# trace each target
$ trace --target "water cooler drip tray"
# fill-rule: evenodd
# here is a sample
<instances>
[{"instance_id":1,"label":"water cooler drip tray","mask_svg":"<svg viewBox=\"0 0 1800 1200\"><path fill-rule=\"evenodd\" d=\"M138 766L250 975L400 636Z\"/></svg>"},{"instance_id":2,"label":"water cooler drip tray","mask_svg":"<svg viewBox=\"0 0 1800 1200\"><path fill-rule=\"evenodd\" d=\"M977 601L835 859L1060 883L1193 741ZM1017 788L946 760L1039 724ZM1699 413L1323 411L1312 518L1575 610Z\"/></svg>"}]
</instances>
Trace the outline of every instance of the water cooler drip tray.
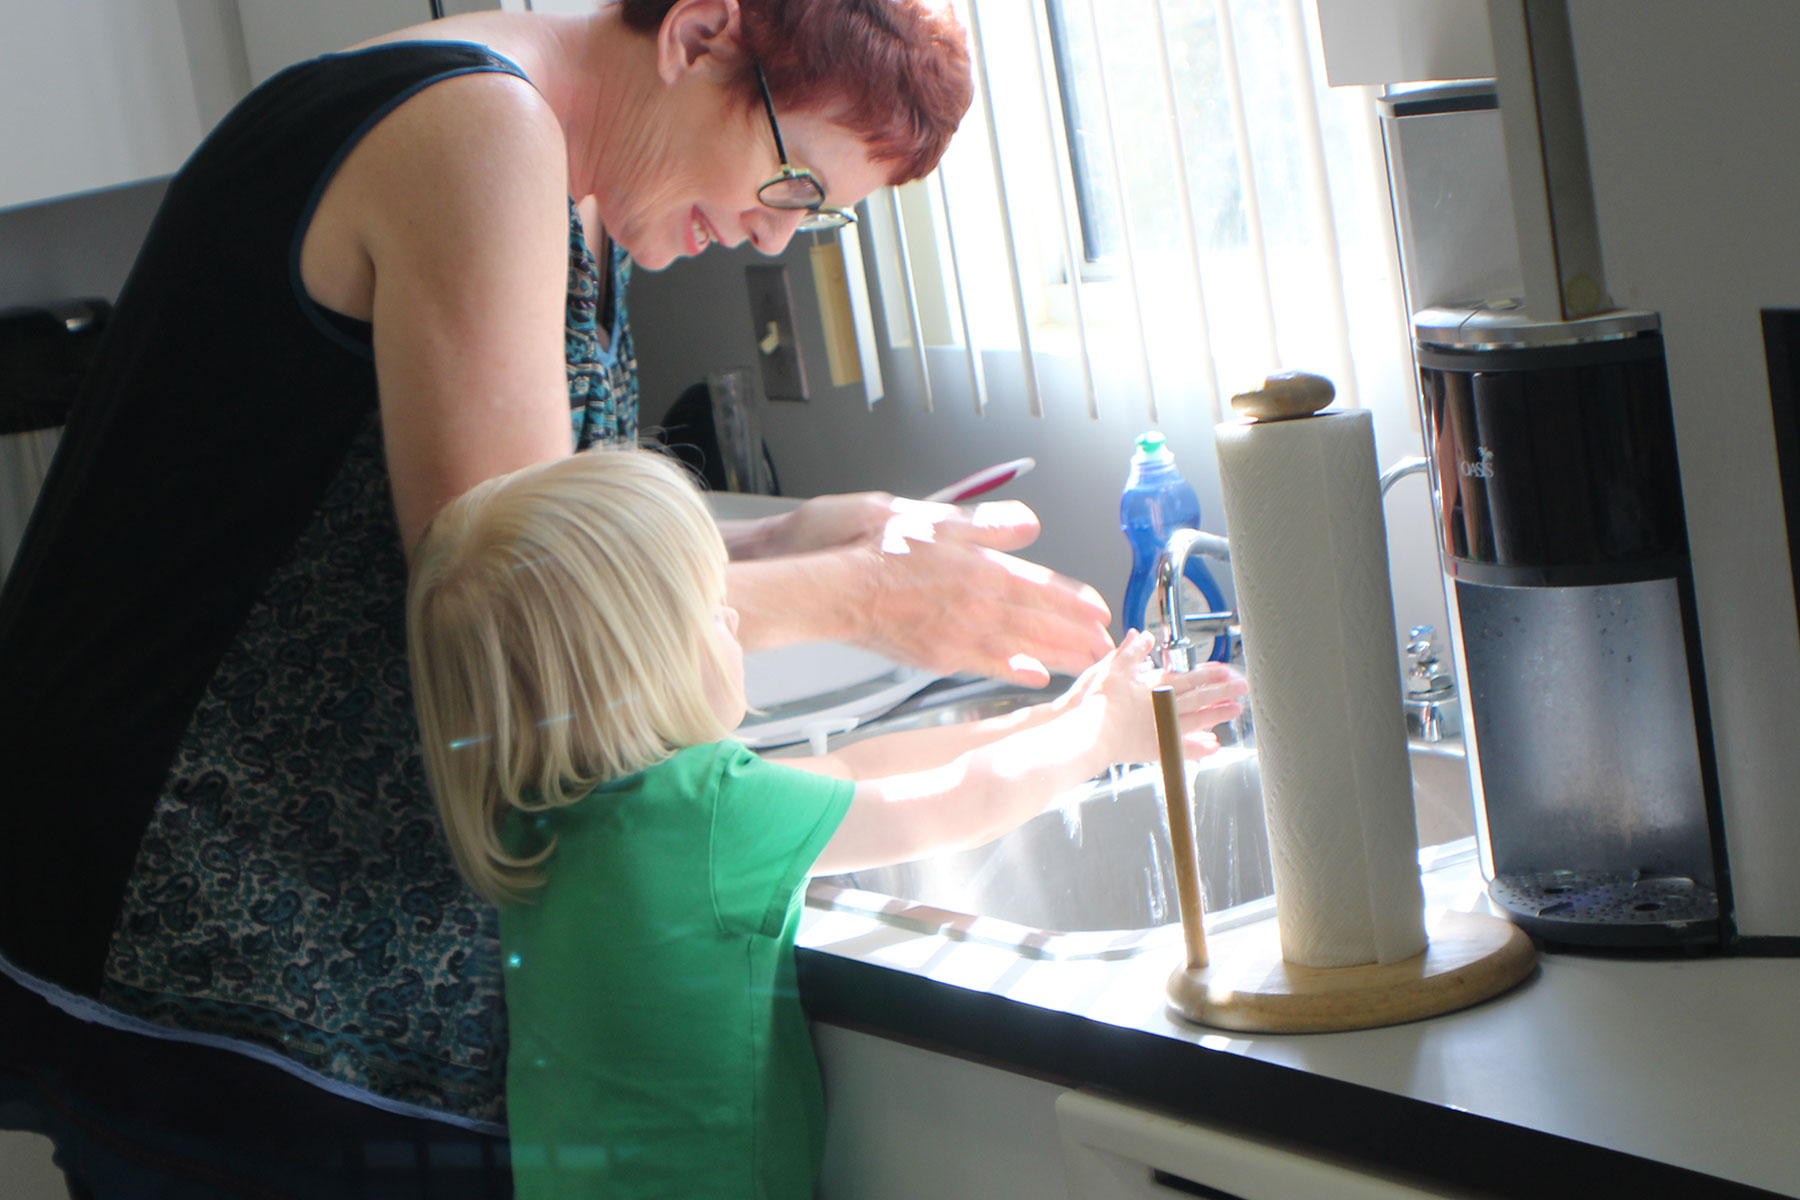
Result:
<instances>
[{"instance_id":1,"label":"water cooler drip tray","mask_svg":"<svg viewBox=\"0 0 1800 1200\"><path fill-rule=\"evenodd\" d=\"M1585 872L1556 870L1529 874L1500 875L1489 884L1489 896L1509 918L1533 935L1553 943L1646 947L1711 944L1719 940L1719 904L1713 889L1684 876L1636 872Z\"/></svg>"}]
</instances>

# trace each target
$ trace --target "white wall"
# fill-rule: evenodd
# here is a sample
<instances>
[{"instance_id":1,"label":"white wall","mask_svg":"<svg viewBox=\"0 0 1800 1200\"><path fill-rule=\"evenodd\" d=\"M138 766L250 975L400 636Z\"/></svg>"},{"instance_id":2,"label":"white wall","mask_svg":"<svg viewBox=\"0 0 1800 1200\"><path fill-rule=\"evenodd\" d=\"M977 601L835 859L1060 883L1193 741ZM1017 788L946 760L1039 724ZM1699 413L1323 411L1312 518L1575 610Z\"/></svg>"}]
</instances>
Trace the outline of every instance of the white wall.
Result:
<instances>
[{"instance_id":1,"label":"white wall","mask_svg":"<svg viewBox=\"0 0 1800 1200\"><path fill-rule=\"evenodd\" d=\"M1800 110L1800 75L1792 62L1800 40L1800 7L1789 0L1735 0L1728 4L1697 4L1687 0L1585 0L1569 5L1608 284L1618 304L1662 313L1740 932L1750 934L1800 936L1800 824L1795 811L1800 762L1800 647L1774 444L1759 308L1800 306L1800 142L1792 116Z\"/></svg>"},{"instance_id":2,"label":"white wall","mask_svg":"<svg viewBox=\"0 0 1800 1200\"><path fill-rule=\"evenodd\" d=\"M163 176L178 168L202 136L245 91L243 51L233 0L140 0L124 6L109 0L61 0L55 5L0 4L0 142L0 207Z\"/></svg>"}]
</instances>

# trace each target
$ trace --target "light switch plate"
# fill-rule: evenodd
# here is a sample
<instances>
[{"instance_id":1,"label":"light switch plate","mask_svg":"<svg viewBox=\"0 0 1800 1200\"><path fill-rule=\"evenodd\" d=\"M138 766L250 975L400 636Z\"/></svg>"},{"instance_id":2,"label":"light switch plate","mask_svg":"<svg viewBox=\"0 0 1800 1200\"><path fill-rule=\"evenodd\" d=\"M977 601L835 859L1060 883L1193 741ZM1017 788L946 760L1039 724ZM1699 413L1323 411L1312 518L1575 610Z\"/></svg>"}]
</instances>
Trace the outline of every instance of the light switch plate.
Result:
<instances>
[{"instance_id":1,"label":"light switch plate","mask_svg":"<svg viewBox=\"0 0 1800 1200\"><path fill-rule=\"evenodd\" d=\"M800 355L793 317L788 271L784 264L756 264L746 268L752 324L752 340L757 344L764 395L770 401L804 401L808 399L804 366Z\"/></svg>"}]
</instances>

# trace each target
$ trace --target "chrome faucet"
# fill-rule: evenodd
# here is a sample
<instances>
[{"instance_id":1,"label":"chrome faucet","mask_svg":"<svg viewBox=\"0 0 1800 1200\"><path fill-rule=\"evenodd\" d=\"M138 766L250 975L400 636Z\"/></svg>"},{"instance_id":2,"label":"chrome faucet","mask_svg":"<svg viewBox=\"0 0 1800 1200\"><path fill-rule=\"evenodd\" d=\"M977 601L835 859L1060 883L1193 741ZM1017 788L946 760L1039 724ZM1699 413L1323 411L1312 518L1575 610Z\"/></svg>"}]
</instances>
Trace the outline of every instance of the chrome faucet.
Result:
<instances>
[{"instance_id":1,"label":"chrome faucet","mask_svg":"<svg viewBox=\"0 0 1800 1200\"><path fill-rule=\"evenodd\" d=\"M1189 624L1199 625L1203 636L1233 638L1238 617L1235 611L1189 614L1182 612L1181 585L1189 555L1196 553L1229 563L1229 544L1226 538L1194 529L1183 528L1172 532L1157 560L1155 582L1163 631L1158 656L1161 667L1186 673L1206 659L1188 633Z\"/></svg>"},{"instance_id":2,"label":"chrome faucet","mask_svg":"<svg viewBox=\"0 0 1800 1200\"><path fill-rule=\"evenodd\" d=\"M1228 538L1196 529L1178 529L1171 534L1156 564L1156 592L1160 601L1159 611L1164 631L1159 656L1162 667L1187 672L1205 660L1198 653L1199 646L1187 635L1190 626L1198 626L1202 637L1233 637L1233 658L1238 655L1236 638L1238 619L1236 611L1195 614L1181 613L1181 583L1189 556L1195 552L1228 564L1230 559ZM1401 478L1426 471L1429 464L1426 458L1412 455L1396 462L1379 476L1380 493L1384 496Z\"/></svg>"},{"instance_id":3,"label":"chrome faucet","mask_svg":"<svg viewBox=\"0 0 1800 1200\"><path fill-rule=\"evenodd\" d=\"M1426 742L1438 742L1461 737L1461 712L1454 674L1439 659L1434 630L1429 624L1411 627L1405 649L1407 667L1403 682L1403 706L1409 735ZM1380 474L1379 484L1382 497L1395 484L1408 475L1426 473L1430 464L1428 458L1409 456L1399 460Z\"/></svg>"},{"instance_id":4,"label":"chrome faucet","mask_svg":"<svg viewBox=\"0 0 1800 1200\"><path fill-rule=\"evenodd\" d=\"M1396 461L1379 475L1379 487L1380 495L1385 498L1388 491L1400 480L1412 474L1422 474L1427 470L1430 464L1427 458L1420 456L1406 456Z\"/></svg>"},{"instance_id":5,"label":"chrome faucet","mask_svg":"<svg viewBox=\"0 0 1800 1200\"><path fill-rule=\"evenodd\" d=\"M1189 629L1197 630L1205 645L1220 637L1226 639L1228 662L1242 666L1242 645L1236 610L1188 614L1182 611L1181 586L1189 556L1196 553L1229 564L1229 542L1225 537L1194 529L1180 529L1171 534L1157 560L1155 579L1162 629L1161 643L1154 654L1160 667L1188 673L1210 657L1210 650L1205 650L1189 636ZM1254 733L1249 698L1240 699L1240 715L1215 731L1226 744L1248 744Z\"/></svg>"},{"instance_id":6,"label":"chrome faucet","mask_svg":"<svg viewBox=\"0 0 1800 1200\"><path fill-rule=\"evenodd\" d=\"M1242 648L1237 611L1182 613L1181 586L1189 556L1197 553L1229 564L1229 542L1225 537L1193 529L1180 529L1171 534L1157 560L1155 580L1163 631L1156 655L1160 667L1189 672L1209 657L1189 634L1194 629L1203 640L1220 637L1229 638L1231 662L1241 662ZM1403 697L1409 733L1426 741L1442 741L1460 736L1460 709L1454 677L1439 661L1432 626L1415 626L1410 632L1407 675L1404 681ZM1402 478L1428 470L1429 459L1412 455L1398 460L1379 475L1379 487L1382 497ZM1247 740L1251 726L1247 700L1241 717L1232 723L1241 740Z\"/></svg>"}]
</instances>

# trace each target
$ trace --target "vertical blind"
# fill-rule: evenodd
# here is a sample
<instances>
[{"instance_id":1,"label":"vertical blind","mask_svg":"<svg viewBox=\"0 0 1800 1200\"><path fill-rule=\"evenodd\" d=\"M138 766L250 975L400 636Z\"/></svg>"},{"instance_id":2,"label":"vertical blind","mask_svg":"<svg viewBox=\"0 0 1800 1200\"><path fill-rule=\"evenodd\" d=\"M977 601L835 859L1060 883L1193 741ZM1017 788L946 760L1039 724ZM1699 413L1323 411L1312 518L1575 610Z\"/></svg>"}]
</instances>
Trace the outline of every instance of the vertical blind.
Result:
<instances>
[{"instance_id":1,"label":"vertical blind","mask_svg":"<svg viewBox=\"0 0 1800 1200\"><path fill-rule=\"evenodd\" d=\"M863 234L883 325L881 376L896 394L913 389L925 408L961 395L976 406L1021 402L1035 415L1099 415L1105 405L1133 405L1153 422L1176 407L1198 405L1216 421L1228 397L1280 369L1306 369L1332 377L1347 406L1380 396L1408 397L1406 327L1374 98L1369 89L1326 87L1313 0L955 0L975 52L975 103L934 176L870 199Z\"/></svg>"}]
</instances>

